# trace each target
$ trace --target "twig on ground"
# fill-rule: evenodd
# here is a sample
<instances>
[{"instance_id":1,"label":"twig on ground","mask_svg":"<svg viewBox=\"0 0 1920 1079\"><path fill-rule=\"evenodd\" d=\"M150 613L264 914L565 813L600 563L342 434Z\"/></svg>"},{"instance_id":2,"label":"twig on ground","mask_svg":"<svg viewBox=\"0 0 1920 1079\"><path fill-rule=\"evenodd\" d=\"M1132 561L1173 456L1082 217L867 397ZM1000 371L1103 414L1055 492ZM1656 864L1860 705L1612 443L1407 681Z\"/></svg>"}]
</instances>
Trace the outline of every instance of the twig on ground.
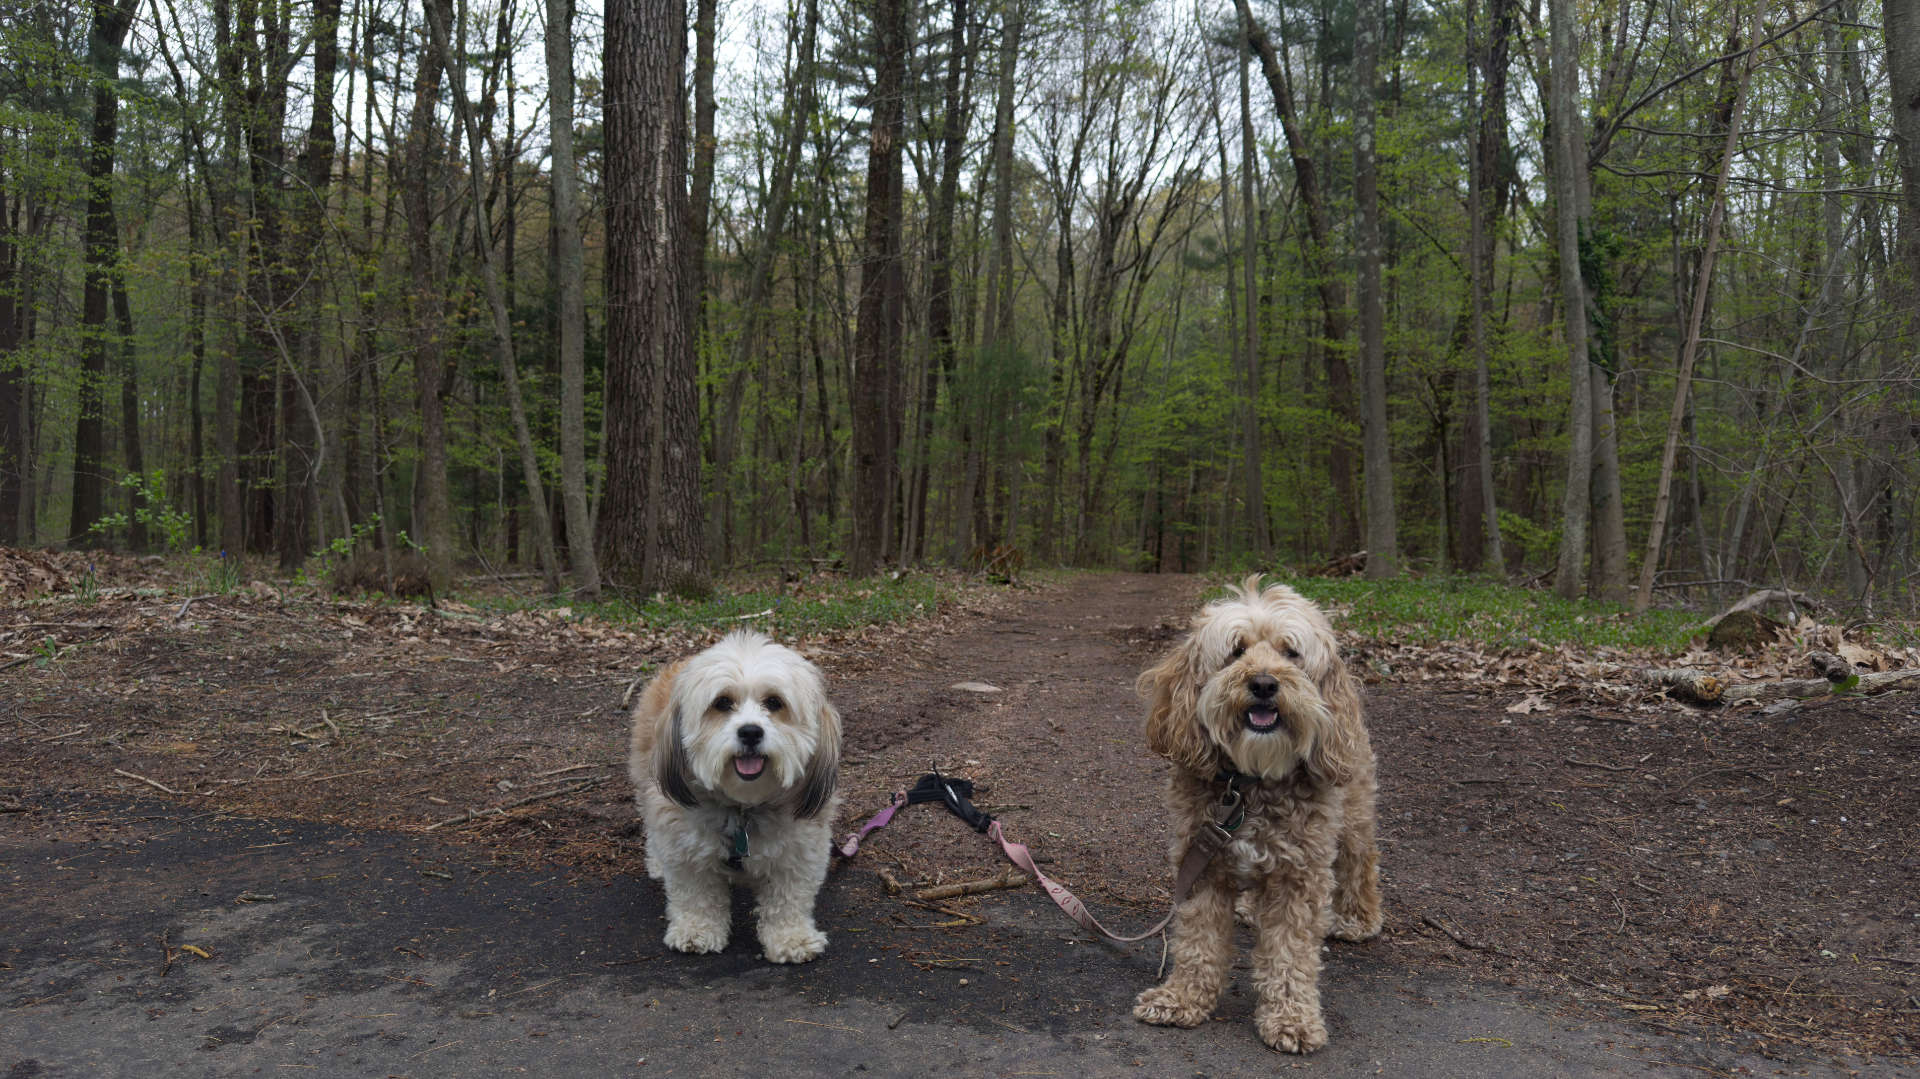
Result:
<instances>
[{"instance_id":1,"label":"twig on ground","mask_svg":"<svg viewBox=\"0 0 1920 1079\"><path fill-rule=\"evenodd\" d=\"M1023 887L1030 879L1023 874L1015 872L1010 865L996 875L971 881L938 886L921 890L915 896L922 901L934 901L984 893L996 890Z\"/></svg>"},{"instance_id":2,"label":"twig on ground","mask_svg":"<svg viewBox=\"0 0 1920 1079\"><path fill-rule=\"evenodd\" d=\"M1423 915L1421 919L1422 923L1440 932L1460 946L1471 950L1488 952L1510 959L1519 959L1515 955L1493 945L1473 940L1469 938L1430 915Z\"/></svg>"},{"instance_id":3,"label":"twig on ground","mask_svg":"<svg viewBox=\"0 0 1920 1079\"><path fill-rule=\"evenodd\" d=\"M177 625L185 618L188 611L193 604L199 600L215 598L213 594L189 596L182 604L171 620Z\"/></svg>"},{"instance_id":4,"label":"twig on ground","mask_svg":"<svg viewBox=\"0 0 1920 1079\"><path fill-rule=\"evenodd\" d=\"M877 871L887 895L899 895L904 890L905 886L892 872L889 867L882 867Z\"/></svg>"},{"instance_id":5,"label":"twig on ground","mask_svg":"<svg viewBox=\"0 0 1920 1079\"><path fill-rule=\"evenodd\" d=\"M156 780L120 769L115 767L114 774L136 780L168 794L175 795L190 793L176 790Z\"/></svg>"}]
</instances>

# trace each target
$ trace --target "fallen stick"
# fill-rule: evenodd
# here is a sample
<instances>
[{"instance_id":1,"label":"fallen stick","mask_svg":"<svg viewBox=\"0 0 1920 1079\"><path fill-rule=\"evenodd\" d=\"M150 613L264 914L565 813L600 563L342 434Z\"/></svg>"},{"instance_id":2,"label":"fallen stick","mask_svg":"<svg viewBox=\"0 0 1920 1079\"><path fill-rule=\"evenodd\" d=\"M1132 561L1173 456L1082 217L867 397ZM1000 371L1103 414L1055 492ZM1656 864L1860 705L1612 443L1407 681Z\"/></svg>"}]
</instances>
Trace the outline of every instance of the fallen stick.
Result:
<instances>
[{"instance_id":1,"label":"fallen stick","mask_svg":"<svg viewBox=\"0 0 1920 1079\"><path fill-rule=\"evenodd\" d=\"M448 825L466 822L483 816L504 814L508 810L596 787L606 782L605 777L580 782L574 785L526 797L498 806L468 812L424 827L423 831L432 831Z\"/></svg>"},{"instance_id":2,"label":"fallen stick","mask_svg":"<svg viewBox=\"0 0 1920 1079\"><path fill-rule=\"evenodd\" d=\"M120 776L136 780L168 794L181 796L184 792L173 789L158 781L117 768L113 772Z\"/></svg>"},{"instance_id":3,"label":"fallen stick","mask_svg":"<svg viewBox=\"0 0 1920 1079\"><path fill-rule=\"evenodd\" d=\"M1666 690L1669 696L1691 703L1708 704L1719 702L1727 690L1726 682L1716 676L1686 668L1656 668L1642 671L1640 676L1643 681Z\"/></svg>"},{"instance_id":4,"label":"fallen stick","mask_svg":"<svg viewBox=\"0 0 1920 1079\"><path fill-rule=\"evenodd\" d=\"M1024 886L1030 880L1026 875L1016 872L1009 866L995 876L924 889L915 894L917 899L930 902Z\"/></svg>"}]
</instances>

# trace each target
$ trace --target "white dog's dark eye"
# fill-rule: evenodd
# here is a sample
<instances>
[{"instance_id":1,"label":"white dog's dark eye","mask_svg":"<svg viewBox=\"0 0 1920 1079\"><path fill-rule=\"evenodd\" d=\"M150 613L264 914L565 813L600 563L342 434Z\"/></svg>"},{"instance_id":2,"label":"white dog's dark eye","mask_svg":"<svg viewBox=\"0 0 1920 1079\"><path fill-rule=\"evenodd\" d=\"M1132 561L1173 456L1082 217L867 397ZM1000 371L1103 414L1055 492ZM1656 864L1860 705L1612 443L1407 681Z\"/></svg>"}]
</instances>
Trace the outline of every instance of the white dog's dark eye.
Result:
<instances>
[{"instance_id":1,"label":"white dog's dark eye","mask_svg":"<svg viewBox=\"0 0 1920 1079\"><path fill-rule=\"evenodd\" d=\"M735 710L736 702L731 696L723 694L717 697L713 703L714 710L724 713L730 713Z\"/></svg>"},{"instance_id":2,"label":"white dog's dark eye","mask_svg":"<svg viewBox=\"0 0 1920 1079\"><path fill-rule=\"evenodd\" d=\"M762 702L765 709L769 712L778 712L784 708L784 702L778 695L770 695Z\"/></svg>"},{"instance_id":3,"label":"white dog's dark eye","mask_svg":"<svg viewBox=\"0 0 1920 1079\"><path fill-rule=\"evenodd\" d=\"M1230 653L1230 660L1236 660L1242 657L1246 650L1244 642L1236 641Z\"/></svg>"}]
</instances>

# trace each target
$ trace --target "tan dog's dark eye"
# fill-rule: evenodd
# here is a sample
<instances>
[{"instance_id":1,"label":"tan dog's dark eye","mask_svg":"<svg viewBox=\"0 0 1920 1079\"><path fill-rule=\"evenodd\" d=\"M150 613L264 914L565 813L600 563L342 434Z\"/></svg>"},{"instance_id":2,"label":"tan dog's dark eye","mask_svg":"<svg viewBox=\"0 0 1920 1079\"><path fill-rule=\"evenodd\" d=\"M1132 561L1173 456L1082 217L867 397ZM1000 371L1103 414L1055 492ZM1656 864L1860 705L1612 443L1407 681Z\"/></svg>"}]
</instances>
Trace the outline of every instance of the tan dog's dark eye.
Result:
<instances>
[{"instance_id":1,"label":"tan dog's dark eye","mask_svg":"<svg viewBox=\"0 0 1920 1079\"><path fill-rule=\"evenodd\" d=\"M780 712L784 707L784 702L778 695L770 695L763 700L763 705L768 712Z\"/></svg>"},{"instance_id":2,"label":"tan dog's dark eye","mask_svg":"<svg viewBox=\"0 0 1920 1079\"><path fill-rule=\"evenodd\" d=\"M730 695L722 695L717 697L713 703L714 710L724 713L730 713L734 711L736 706L735 700Z\"/></svg>"},{"instance_id":3,"label":"tan dog's dark eye","mask_svg":"<svg viewBox=\"0 0 1920 1079\"><path fill-rule=\"evenodd\" d=\"M1230 660L1236 660L1242 657L1246 650L1244 642L1236 642L1230 653Z\"/></svg>"},{"instance_id":4,"label":"tan dog's dark eye","mask_svg":"<svg viewBox=\"0 0 1920 1079\"><path fill-rule=\"evenodd\" d=\"M1300 659L1301 655L1297 649L1290 645L1284 648L1284 654L1287 659L1291 661L1296 661Z\"/></svg>"}]
</instances>

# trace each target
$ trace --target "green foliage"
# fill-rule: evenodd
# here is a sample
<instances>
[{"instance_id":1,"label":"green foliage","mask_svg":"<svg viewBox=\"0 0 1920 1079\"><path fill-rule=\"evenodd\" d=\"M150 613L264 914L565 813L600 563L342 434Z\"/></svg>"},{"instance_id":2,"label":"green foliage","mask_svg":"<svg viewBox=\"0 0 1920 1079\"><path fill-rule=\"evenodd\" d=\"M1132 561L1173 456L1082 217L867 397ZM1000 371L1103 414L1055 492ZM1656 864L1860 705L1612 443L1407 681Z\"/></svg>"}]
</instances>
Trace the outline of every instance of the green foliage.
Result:
<instances>
[{"instance_id":1,"label":"green foliage","mask_svg":"<svg viewBox=\"0 0 1920 1079\"><path fill-rule=\"evenodd\" d=\"M127 491L134 506L131 517L125 512L104 515L90 526L89 532L103 537L128 529L134 520L158 532L167 553L177 553L185 550L192 531L192 519L190 513L169 504L166 497L166 475L164 469L156 468L145 474L127 473L116 484Z\"/></svg>"},{"instance_id":2,"label":"green foliage","mask_svg":"<svg viewBox=\"0 0 1920 1079\"><path fill-rule=\"evenodd\" d=\"M219 551L216 556L209 557L206 552L197 550L193 554L205 563L197 575L200 591L214 595L226 595L239 587L244 574L239 558L230 556L226 550Z\"/></svg>"},{"instance_id":3,"label":"green foliage","mask_svg":"<svg viewBox=\"0 0 1920 1079\"><path fill-rule=\"evenodd\" d=\"M737 629L756 629L778 638L791 638L900 622L926 616L953 600L953 586L927 575L913 574L894 580L809 579L804 594L793 594L777 588L750 585L734 590L722 588L703 600L687 600L659 594L636 603L621 599L573 606L577 612L616 624L722 632ZM474 605L484 607L525 606L474 599Z\"/></svg>"},{"instance_id":4,"label":"green foliage","mask_svg":"<svg viewBox=\"0 0 1920 1079\"><path fill-rule=\"evenodd\" d=\"M1700 619L1696 612L1660 608L1635 618L1622 606L1582 600L1565 601L1546 591L1520 588L1482 577L1440 576L1426 578L1373 581L1355 578L1304 578L1286 582L1333 612L1342 634L1425 645L1459 641L1492 651L1559 646L1652 649L1663 652L1683 652Z\"/></svg>"}]
</instances>

